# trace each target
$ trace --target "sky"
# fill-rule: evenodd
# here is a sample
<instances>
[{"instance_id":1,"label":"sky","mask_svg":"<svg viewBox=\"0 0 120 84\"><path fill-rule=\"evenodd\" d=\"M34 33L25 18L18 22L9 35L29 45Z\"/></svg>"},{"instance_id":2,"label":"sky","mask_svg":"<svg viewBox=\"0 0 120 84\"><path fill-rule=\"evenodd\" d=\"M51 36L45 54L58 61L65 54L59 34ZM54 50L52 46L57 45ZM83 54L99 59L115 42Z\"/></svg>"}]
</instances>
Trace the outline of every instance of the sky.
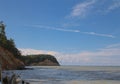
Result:
<instances>
[{"instance_id":1,"label":"sky","mask_svg":"<svg viewBox=\"0 0 120 84\"><path fill-rule=\"evenodd\" d=\"M0 19L2 22L3 20L6 25L6 33L8 38L13 38L17 47L21 52L23 55L36 54L50 54L55 56L61 65L95 65L106 66L104 65L111 66L120 66L120 0L33 0L6 0L0 0Z\"/></svg>"}]
</instances>

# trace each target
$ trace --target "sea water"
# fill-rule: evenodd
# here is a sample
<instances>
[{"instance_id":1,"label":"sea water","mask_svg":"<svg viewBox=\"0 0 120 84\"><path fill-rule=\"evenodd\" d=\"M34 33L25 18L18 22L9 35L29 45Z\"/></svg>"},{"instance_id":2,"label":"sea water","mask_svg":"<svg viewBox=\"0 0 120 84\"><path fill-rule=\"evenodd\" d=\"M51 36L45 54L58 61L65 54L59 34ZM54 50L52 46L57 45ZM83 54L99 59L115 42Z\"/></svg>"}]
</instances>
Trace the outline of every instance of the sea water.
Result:
<instances>
[{"instance_id":1,"label":"sea water","mask_svg":"<svg viewBox=\"0 0 120 84\"><path fill-rule=\"evenodd\" d=\"M20 75L21 79L25 81L25 82L29 82L31 84L120 84L120 67L116 66L111 67L109 66L30 66L26 68L31 68L33 69L22 70L4 71L4 73L8 73L13 72Z\"/></svg>"}]
</instances>

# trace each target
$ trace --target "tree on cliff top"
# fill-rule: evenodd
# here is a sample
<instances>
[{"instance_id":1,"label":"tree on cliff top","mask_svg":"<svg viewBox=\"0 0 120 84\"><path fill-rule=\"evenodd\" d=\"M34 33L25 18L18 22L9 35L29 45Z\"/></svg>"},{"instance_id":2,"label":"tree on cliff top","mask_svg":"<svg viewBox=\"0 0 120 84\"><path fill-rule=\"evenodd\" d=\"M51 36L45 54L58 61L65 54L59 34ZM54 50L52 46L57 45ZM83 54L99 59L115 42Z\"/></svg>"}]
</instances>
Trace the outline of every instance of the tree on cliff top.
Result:
<instances>
[{"instance_id":1,"label":"tree on cliff top","mask_svg":"<svg viewBox=\"0 0 120 84\"><path fill-rule=\"evenodd\" d=\"M4 21L0 21L0 35L4 35L5 37L5 26L3 22Z\"/></svg>"},{"instance_id":2,"label":"tree on cliff top","mask_svg":"<svg viewBox=\"0 0 120 84\"><path fill-rule=\"evenodd\" d=\"M6 35L5 34L5 26L1 20L0 25L0 45L4 45L6 43L7 39Z\"/></svg>"},{"instance_id":3,"label":"tree on cliff top","mask_svg":"<svg viewBox=\"0 0 120 84\"><path fill-rule=\"evenodd\" d=\"M15 44L13 39L7 39L7 37L5 33L5 25L1 20L0 25L0 46L1 46L11 52L15 57L19 58L21 55L20 51L16 48Z\"/></svg>"}]
</instances>

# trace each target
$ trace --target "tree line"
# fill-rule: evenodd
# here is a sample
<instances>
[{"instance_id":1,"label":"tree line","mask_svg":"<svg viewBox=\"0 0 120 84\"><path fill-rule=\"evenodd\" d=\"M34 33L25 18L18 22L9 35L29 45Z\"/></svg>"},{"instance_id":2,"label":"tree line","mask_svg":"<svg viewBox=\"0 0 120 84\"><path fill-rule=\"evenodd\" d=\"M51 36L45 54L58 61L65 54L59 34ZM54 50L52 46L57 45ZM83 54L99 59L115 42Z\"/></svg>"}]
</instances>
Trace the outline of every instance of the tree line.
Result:
<instances>
[{"instance_id":1,"label":"tree line","mask_svg":"<svg viewBox=\"0 0 120 84\"><path fill-rule=\"evenodd\" d=\"M5 32L5 27L6 27L4 23L1 21L0 24L0 46L6 49L12 53L16 58L20 58L21 54L19 50L17 49L13 39L12 38L8 39Z\"/></svg>"},{"instance_id":2,"label":"tree line","mask_svg":"<svg viewBox=\"0 0 120 84\"><path fill-rule=\"evenodd\" d=\"M30 55L22 56L21 59L25 64L25 65L29 65L28 66L34 63L37 63L42 62L47 59L48 60L49 60L54 63L57 63L59 66L59 64L55 57L51 55L45 54L40 54L38 55Z\"/></svg>"}]
</instances>

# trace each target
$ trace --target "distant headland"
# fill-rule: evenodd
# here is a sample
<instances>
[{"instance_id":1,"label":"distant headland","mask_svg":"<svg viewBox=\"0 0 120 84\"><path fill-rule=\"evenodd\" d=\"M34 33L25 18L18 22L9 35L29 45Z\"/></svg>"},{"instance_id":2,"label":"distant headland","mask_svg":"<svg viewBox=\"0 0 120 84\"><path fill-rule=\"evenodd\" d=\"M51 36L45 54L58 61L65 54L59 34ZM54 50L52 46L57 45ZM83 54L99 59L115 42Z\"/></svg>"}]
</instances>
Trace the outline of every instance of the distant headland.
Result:
<instances>
[{"instance_id":1,"label":"distant headland","mask_svg":"<svg viewBox=\"0 0 120 84\"><path fill-rule=\"evenodd\" d=\"M30 55L22 56L20 52L16 47L14 40L10 38L9 40L7 37L5 31L5 25L1 20L0 25L0 62L2 66L3 71L4 70L13 69L21 69L25 67L26 66L32 66L30 65L35 66L58 66L60 65L55 57L51 55L47 54L34 55Z\"/></svg>"}]
</instances>

